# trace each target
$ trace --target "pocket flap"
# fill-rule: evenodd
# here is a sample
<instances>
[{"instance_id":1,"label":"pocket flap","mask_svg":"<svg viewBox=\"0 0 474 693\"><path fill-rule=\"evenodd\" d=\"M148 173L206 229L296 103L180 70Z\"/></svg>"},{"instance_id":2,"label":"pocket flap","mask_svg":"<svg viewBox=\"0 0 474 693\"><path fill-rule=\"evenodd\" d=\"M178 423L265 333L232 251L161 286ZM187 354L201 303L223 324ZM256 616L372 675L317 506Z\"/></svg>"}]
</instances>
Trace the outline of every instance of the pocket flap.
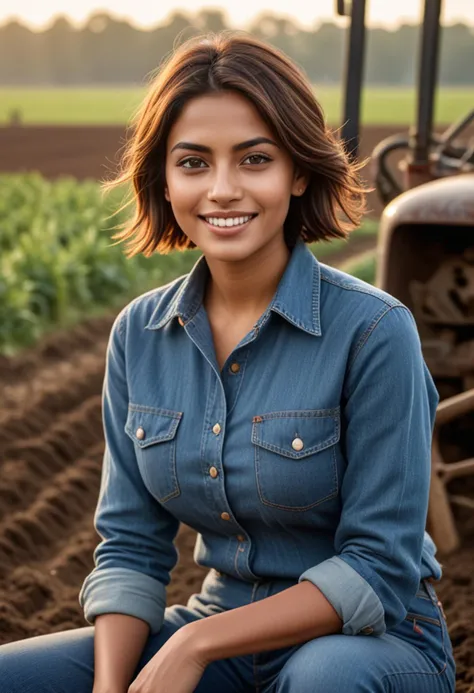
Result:
<instances>
[{"instance_id":1,"label":"pocket flap","mask_svg":"<svg viewBox=\"0 0 474 693\"><path fill-rule=\"evenodd\" d=\"M299 459L318 452L337 443L340 438L340 407L330 409L273 412L253 417L252 442L261 447L293 459Z\"/></svg>"},{"instance_id":2,"label":"pocket flap","mask_svg":"<svg viewBox=\"0 0 474 693\"><path fill-rule=\"evenodd\" d=\"M178 412L165 409L157 408L129 403L127 420L125 426L125 431L130 437L139 447L144 448L153 444L171 440L175 437L180 422L182 417L182 412Z\"/></svg>"}]
</instances>

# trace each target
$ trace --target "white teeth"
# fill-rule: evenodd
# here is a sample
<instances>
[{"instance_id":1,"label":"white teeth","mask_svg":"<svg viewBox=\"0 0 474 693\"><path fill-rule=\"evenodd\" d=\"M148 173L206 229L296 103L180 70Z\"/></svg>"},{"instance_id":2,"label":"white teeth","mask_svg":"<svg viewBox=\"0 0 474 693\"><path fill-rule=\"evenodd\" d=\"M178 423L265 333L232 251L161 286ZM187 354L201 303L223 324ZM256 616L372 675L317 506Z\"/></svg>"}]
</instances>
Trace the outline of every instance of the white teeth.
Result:
<instances>
[{"instance_id":1,"label":"white teeth","mask_svg":"<svg viewBox=\"0 0 474 693\"><path fill-rule=\"evenodd\" d=\"M230 218L211 218L207 217L206 221L212 225L219 227L230 227L234 226L241 225L248 222L252 217L250 216L244 216L246 217Z\"/></svg>"}]
</instances>

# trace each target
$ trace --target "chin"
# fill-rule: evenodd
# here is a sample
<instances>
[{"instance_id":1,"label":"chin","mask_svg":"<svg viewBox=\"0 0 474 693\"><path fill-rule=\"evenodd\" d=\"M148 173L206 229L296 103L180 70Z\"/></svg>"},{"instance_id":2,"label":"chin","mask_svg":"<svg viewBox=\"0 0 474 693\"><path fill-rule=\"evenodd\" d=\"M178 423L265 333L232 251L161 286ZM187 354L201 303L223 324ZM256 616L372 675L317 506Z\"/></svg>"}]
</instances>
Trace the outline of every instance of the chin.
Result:
<instances>
[{"instance_id":1,"label":"chin","mask_svg":"<svg viewBox=\"0 0 474 693\"><path fill-rule=\"evenodd\" d=\"M261 245L256 245L246 242L241 239L237 240L225 239L226 240L203 244L202 249L203 254L212 259L233 262L246 260L265 247Z\"/></svg>"}]
</instances>

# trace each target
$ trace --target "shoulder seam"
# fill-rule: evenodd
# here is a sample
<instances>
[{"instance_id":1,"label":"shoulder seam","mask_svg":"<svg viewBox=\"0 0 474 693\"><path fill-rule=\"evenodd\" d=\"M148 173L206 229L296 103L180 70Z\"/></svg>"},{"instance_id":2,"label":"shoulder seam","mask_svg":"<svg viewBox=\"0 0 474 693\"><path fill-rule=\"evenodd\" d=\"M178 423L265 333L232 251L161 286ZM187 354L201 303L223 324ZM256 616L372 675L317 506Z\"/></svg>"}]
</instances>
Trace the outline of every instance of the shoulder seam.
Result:
<instances>
[{"instance_id":1,"label":"shoulder seam","mask_svg":"<svg viewBox=\"0 0 474 693\"><path fill-rule=\"evenodd\" d=\"M345 290L352 291L356 291L360 293L368 295L380 300L388 306L392 307L403 306L403 304L397 299L393 297L393 301L388 300L385 296L382 296L369 290L359 286L352 286L338 282L324 274L324 269L321 272L321 279L326 282Z\"/></svg>"},{"instance_id":2,"label":"shoulder seam","mask_svg":"<svg viewBox=\"0 0 474 693\"><path fill-rule=\"evenodd\" d=\"M392 309L399 308L404 310L410 314L410 311L402 304L395 304L381 309L373 318L371 322L361 337L356 347L355 352L349 364L348 363L347 373L349 373L355 361L362 349L377 326L384 316L389 313Z\"/></svg>"}]
</instances>

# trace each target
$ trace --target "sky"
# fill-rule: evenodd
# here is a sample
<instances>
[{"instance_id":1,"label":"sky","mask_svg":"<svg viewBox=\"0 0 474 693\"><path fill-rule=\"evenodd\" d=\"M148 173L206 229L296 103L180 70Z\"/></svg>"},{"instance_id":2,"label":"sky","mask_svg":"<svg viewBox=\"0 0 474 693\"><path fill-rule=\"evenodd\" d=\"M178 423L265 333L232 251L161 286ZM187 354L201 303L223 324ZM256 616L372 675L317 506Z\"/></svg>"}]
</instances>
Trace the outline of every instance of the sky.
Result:
<instances>
[{"instance_id":1,"label":"sky","mask_svg":"<svg viewBox=\"0 0 474 693\"><path fill-rule=\"evenodd\" d=\"M0 25L13 17L22 21L32 28L39 30L48 25L56 14L66 14L74 24L81 25L92 12L103 10L119 18L128 20L138 27L160 24L172 10L181 9L192 14L203 7L220 7L226 12L229 23L235 28L244 28L249 21L263 11L271 11L279 15L289 16L297 23L303 26L310 26L320 21L335 18L335 0L290 0L243 0L215 0L209 3L196 0L163 0L152 2L146 0L0 0ZM394 3L387 0L368 0L368 22L373 25L382 25L388 27L395 27L403 21L416 22L420 19L423 0L398 0ZM444 0L443 21L447 23L462 21L474 25L474 0ZM291 13L287 11L290 4Z\"/></svg>"}]
</instances>

